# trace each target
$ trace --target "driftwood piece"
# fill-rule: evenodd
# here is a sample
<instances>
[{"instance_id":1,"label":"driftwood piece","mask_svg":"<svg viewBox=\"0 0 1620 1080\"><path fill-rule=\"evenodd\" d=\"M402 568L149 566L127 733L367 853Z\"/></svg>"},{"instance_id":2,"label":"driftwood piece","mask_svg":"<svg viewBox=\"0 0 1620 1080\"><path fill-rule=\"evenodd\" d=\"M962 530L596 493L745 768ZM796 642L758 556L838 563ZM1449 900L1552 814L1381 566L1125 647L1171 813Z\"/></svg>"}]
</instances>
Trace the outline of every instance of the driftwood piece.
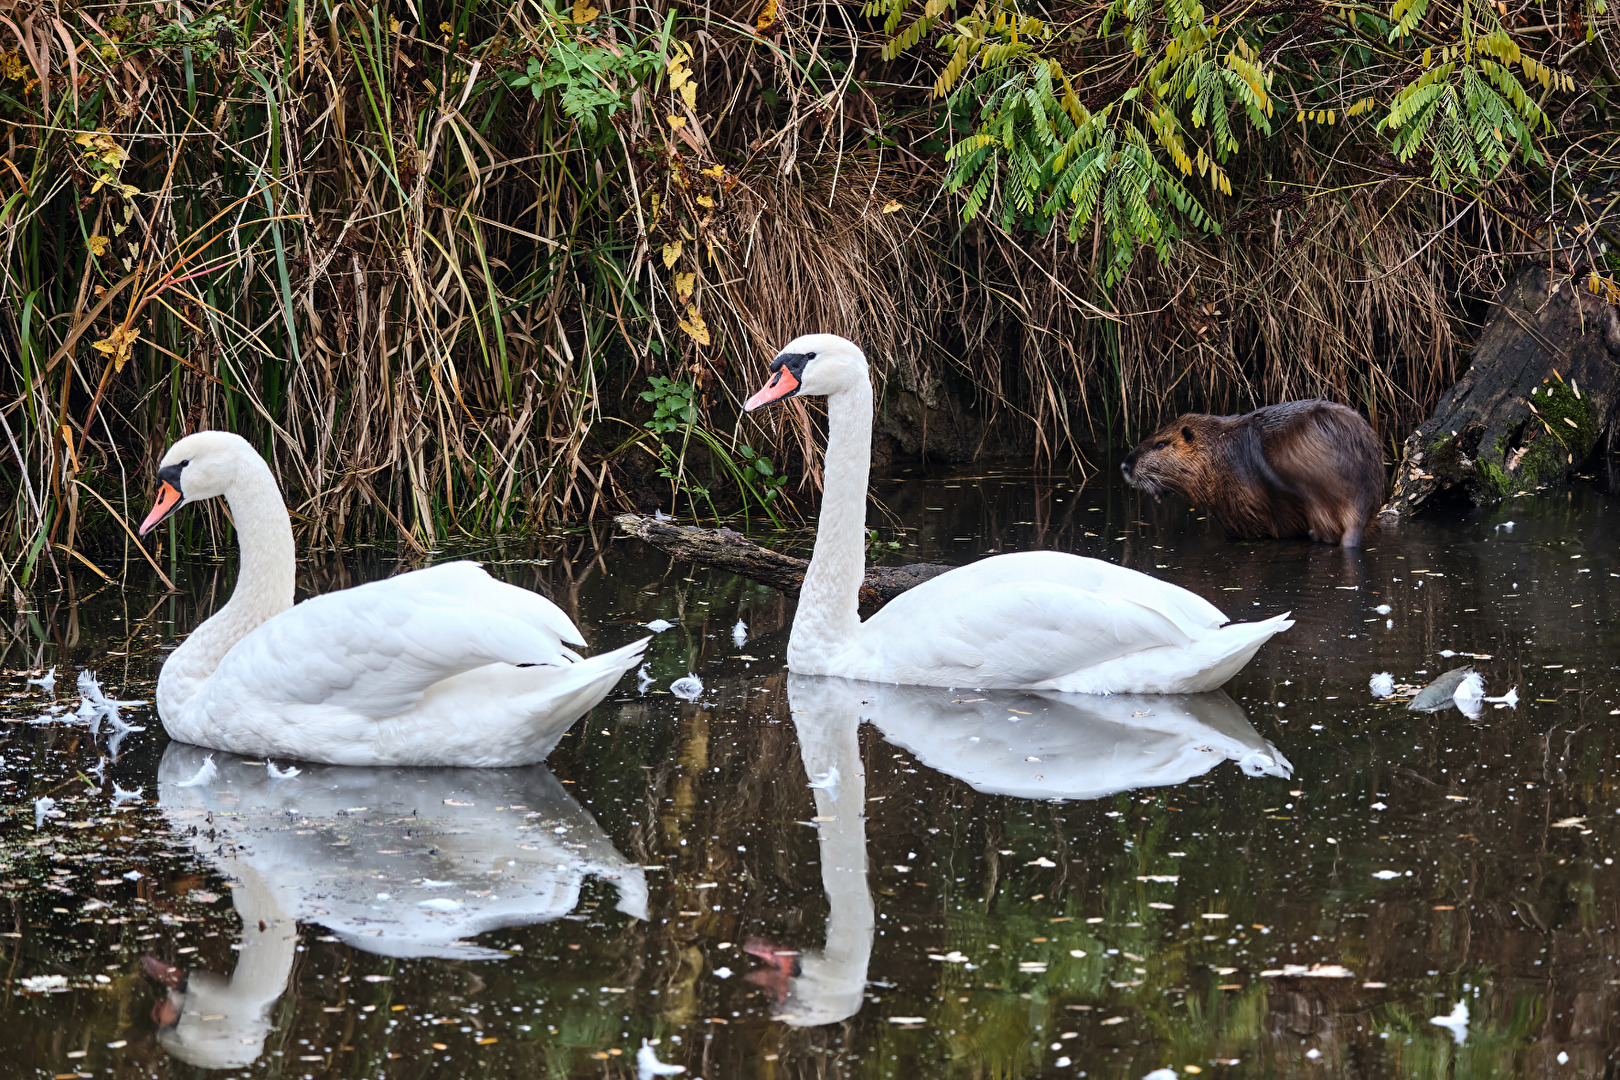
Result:
<instances>
[{"instance_id":1,"label":"driftwood piece","mask_svg":"<svg viewBox=\"0 0 1620 1080\"><path fill-rule=\"evenodd\" d=\"M1432 416L1406 439L1386 512L1412 513L1438 492L1458 488L1477 503L1558 485L1590 455L1612 420L1620 391L1620 323L1614 305L1567 279L1554 281L1544 267L1530 266L1505 288L1476 348L1468 371L1443 397Z\"/></svg>"},{"instance_id":2,"label":"driftwood piece","mask_svg":"<svg viewBox=\"0 0 1620 1080\"><path fill-rule=\"evenodd\" d=\"M728 528L709 529L675 524L626 513L613 519L621 530L673 556L731 572L797 596L809 562L765 548ZM916 563L903 566L867 566L861 593L862 604L878 606L952 567L940 564Z\"/></svg>"}]
</instances>

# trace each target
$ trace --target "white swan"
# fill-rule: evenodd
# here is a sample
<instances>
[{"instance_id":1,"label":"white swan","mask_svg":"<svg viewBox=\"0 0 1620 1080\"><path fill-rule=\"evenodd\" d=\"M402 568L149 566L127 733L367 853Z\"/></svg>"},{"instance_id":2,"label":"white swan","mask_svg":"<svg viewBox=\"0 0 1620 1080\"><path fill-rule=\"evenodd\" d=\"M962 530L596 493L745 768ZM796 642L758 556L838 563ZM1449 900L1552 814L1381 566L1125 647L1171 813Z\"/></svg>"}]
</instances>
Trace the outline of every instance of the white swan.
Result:
<instances>
[{"instance_id":1,"label":"white swan","mask_svg":"<svg viewBox=\"0 0 1620 1080\"><path fill-rule=\"evenodd\" d=\"M865 524L873 403L866 358L854 344L833 334L797 337L771 364L771 380L744 404L748 411L797 394L828 396L828 442L824 461L825 489L813 556L804 580L787 652L789 671L896 684L1050 690L1089 693L1196 693L1216 689L1230 679L1272 635L1293 624L1286 614L1256 623L1231 624L1215 606L1184 589L1106 562L1059 552L1026 552L986 558L931 579L900 595L863 623L857 608L864 567Z\"/></svg>"},{"instance_id":2,"label":"white swan","mask_svg":"<svg viewBox=\"0 0 1620 1080\"><path fill-rule=\"evenodd\" d=\"M648 639L585 660L563 643L584 644L579 632L559 608L536 593L494 580L473 562L453 562L293 603L296 566L291 525L276 481L262 457L238 435L205 430L178 440L160 463L158 501L140 528L143 536L185 504L224 495L238 535L241 561L237 585L229 602L194 631L164 662L157 688L158 711L170 736L178 740L241 754L349 765L516 766L542 761L575 720L590 710L641 657Z\"/></svg>"}]
</instances>

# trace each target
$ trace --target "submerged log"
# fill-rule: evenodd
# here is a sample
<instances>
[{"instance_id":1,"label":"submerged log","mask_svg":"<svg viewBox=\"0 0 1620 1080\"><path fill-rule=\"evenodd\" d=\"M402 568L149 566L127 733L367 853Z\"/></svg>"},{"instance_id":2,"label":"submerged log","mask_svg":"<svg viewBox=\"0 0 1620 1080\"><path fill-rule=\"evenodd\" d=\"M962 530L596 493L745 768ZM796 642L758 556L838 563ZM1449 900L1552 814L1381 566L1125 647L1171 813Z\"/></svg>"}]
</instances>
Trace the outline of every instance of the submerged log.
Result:
<instances>
[{"instance_id":1,"label":"submerged log","mask_svg":"<svg viewBox=\"0 0 1620 1080\"><path fill-rule=\"evenodd\" d=\"M680 525L632 514L622 514L614 519L619 528L671 555L707 566L732 572L796 596L799 591L809 562L759 546L734 530L725 528L711 529ZM880 605L952 567L940 564L918 563L901 566L867 566L861 595L863 605Z\"/></svg>"},{"instance_id":2,"label":"submerged log","mask_svg":"<svg viewBox=\"0 0 1620 1080\"><path fill-rule=\"evenodd\" d=\"M1385 513L1412 513L1435 495L1452 488L1478 502L1539 490L1560 483L1589 456L1611 422L1620 393L1620 320L1612 303L1566 279L1553 281L1545 268L1531 265L1505 288L1476 348L1469 371L1443 396L1432 417L1407 438Z\"/></svg>"}]
</instances>

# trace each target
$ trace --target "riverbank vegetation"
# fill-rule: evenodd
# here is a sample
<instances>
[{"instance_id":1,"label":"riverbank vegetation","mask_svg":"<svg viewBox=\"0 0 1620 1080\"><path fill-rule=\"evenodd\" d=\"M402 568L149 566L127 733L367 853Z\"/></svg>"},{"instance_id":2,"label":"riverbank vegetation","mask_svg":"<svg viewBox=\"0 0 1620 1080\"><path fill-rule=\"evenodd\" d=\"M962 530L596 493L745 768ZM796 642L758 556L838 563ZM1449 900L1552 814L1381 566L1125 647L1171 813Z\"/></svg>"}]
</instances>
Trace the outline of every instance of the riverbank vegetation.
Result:
<instances>
[{"instance_id":1,"label":"riverbank vegetation","mask_svg":"<svg viewBox=\"0 0 1620 1080\"><path fill-rule=\"evenodd\" d=\"M138 3L0 2L0 420L0 524L8 584L23 584L49 564L127 540L164 447L183 432L213 425L245 433L270 457L308 541L432 543L658 505L684 513L774 515L814 478L812 414L790 409L759 421L738 414L776 348L805 330L843 331L867 348L888 410L922 416L947 399L985 419L1004 444L1065 469L1182 407L1228 410L1319 393L1363 408L1393 447L1464 367L1473 325L1515 261L1531 258L1619 298L1604 250L1616 240L1616 15L1605 0L1503 3L1138 0L874 0L813 5L791 0L723 0L700 7L618 0Z\"/></svg>"}]
</instances>

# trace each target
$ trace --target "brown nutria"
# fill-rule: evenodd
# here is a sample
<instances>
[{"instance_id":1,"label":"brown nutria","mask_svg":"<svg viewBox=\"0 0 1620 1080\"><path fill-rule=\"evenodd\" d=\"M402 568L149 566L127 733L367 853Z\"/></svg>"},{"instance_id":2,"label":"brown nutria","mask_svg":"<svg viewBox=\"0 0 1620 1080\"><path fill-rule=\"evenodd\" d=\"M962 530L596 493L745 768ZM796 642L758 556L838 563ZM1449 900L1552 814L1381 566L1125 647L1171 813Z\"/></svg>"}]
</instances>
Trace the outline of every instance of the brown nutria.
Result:
<instances>
[{"instance_id":1,"label":"brown nutria","mask_svg":"<svg viewBox=\"0 0 1620 1080\"><path fill-rule=\"evenodd\" d=\"M1322 400L1302 400L1267 406L1242 416L1183 415L1134 447L1121 466L1127 482L1157 498L1167 491L1176 491L1217 518L1232 533L1247 537L1308 535L1315 540L1359 548L1364 528L1382 499L1385 482L1381 453L1375 432L1359 412Z\"/></svg>"}]
</instances>

